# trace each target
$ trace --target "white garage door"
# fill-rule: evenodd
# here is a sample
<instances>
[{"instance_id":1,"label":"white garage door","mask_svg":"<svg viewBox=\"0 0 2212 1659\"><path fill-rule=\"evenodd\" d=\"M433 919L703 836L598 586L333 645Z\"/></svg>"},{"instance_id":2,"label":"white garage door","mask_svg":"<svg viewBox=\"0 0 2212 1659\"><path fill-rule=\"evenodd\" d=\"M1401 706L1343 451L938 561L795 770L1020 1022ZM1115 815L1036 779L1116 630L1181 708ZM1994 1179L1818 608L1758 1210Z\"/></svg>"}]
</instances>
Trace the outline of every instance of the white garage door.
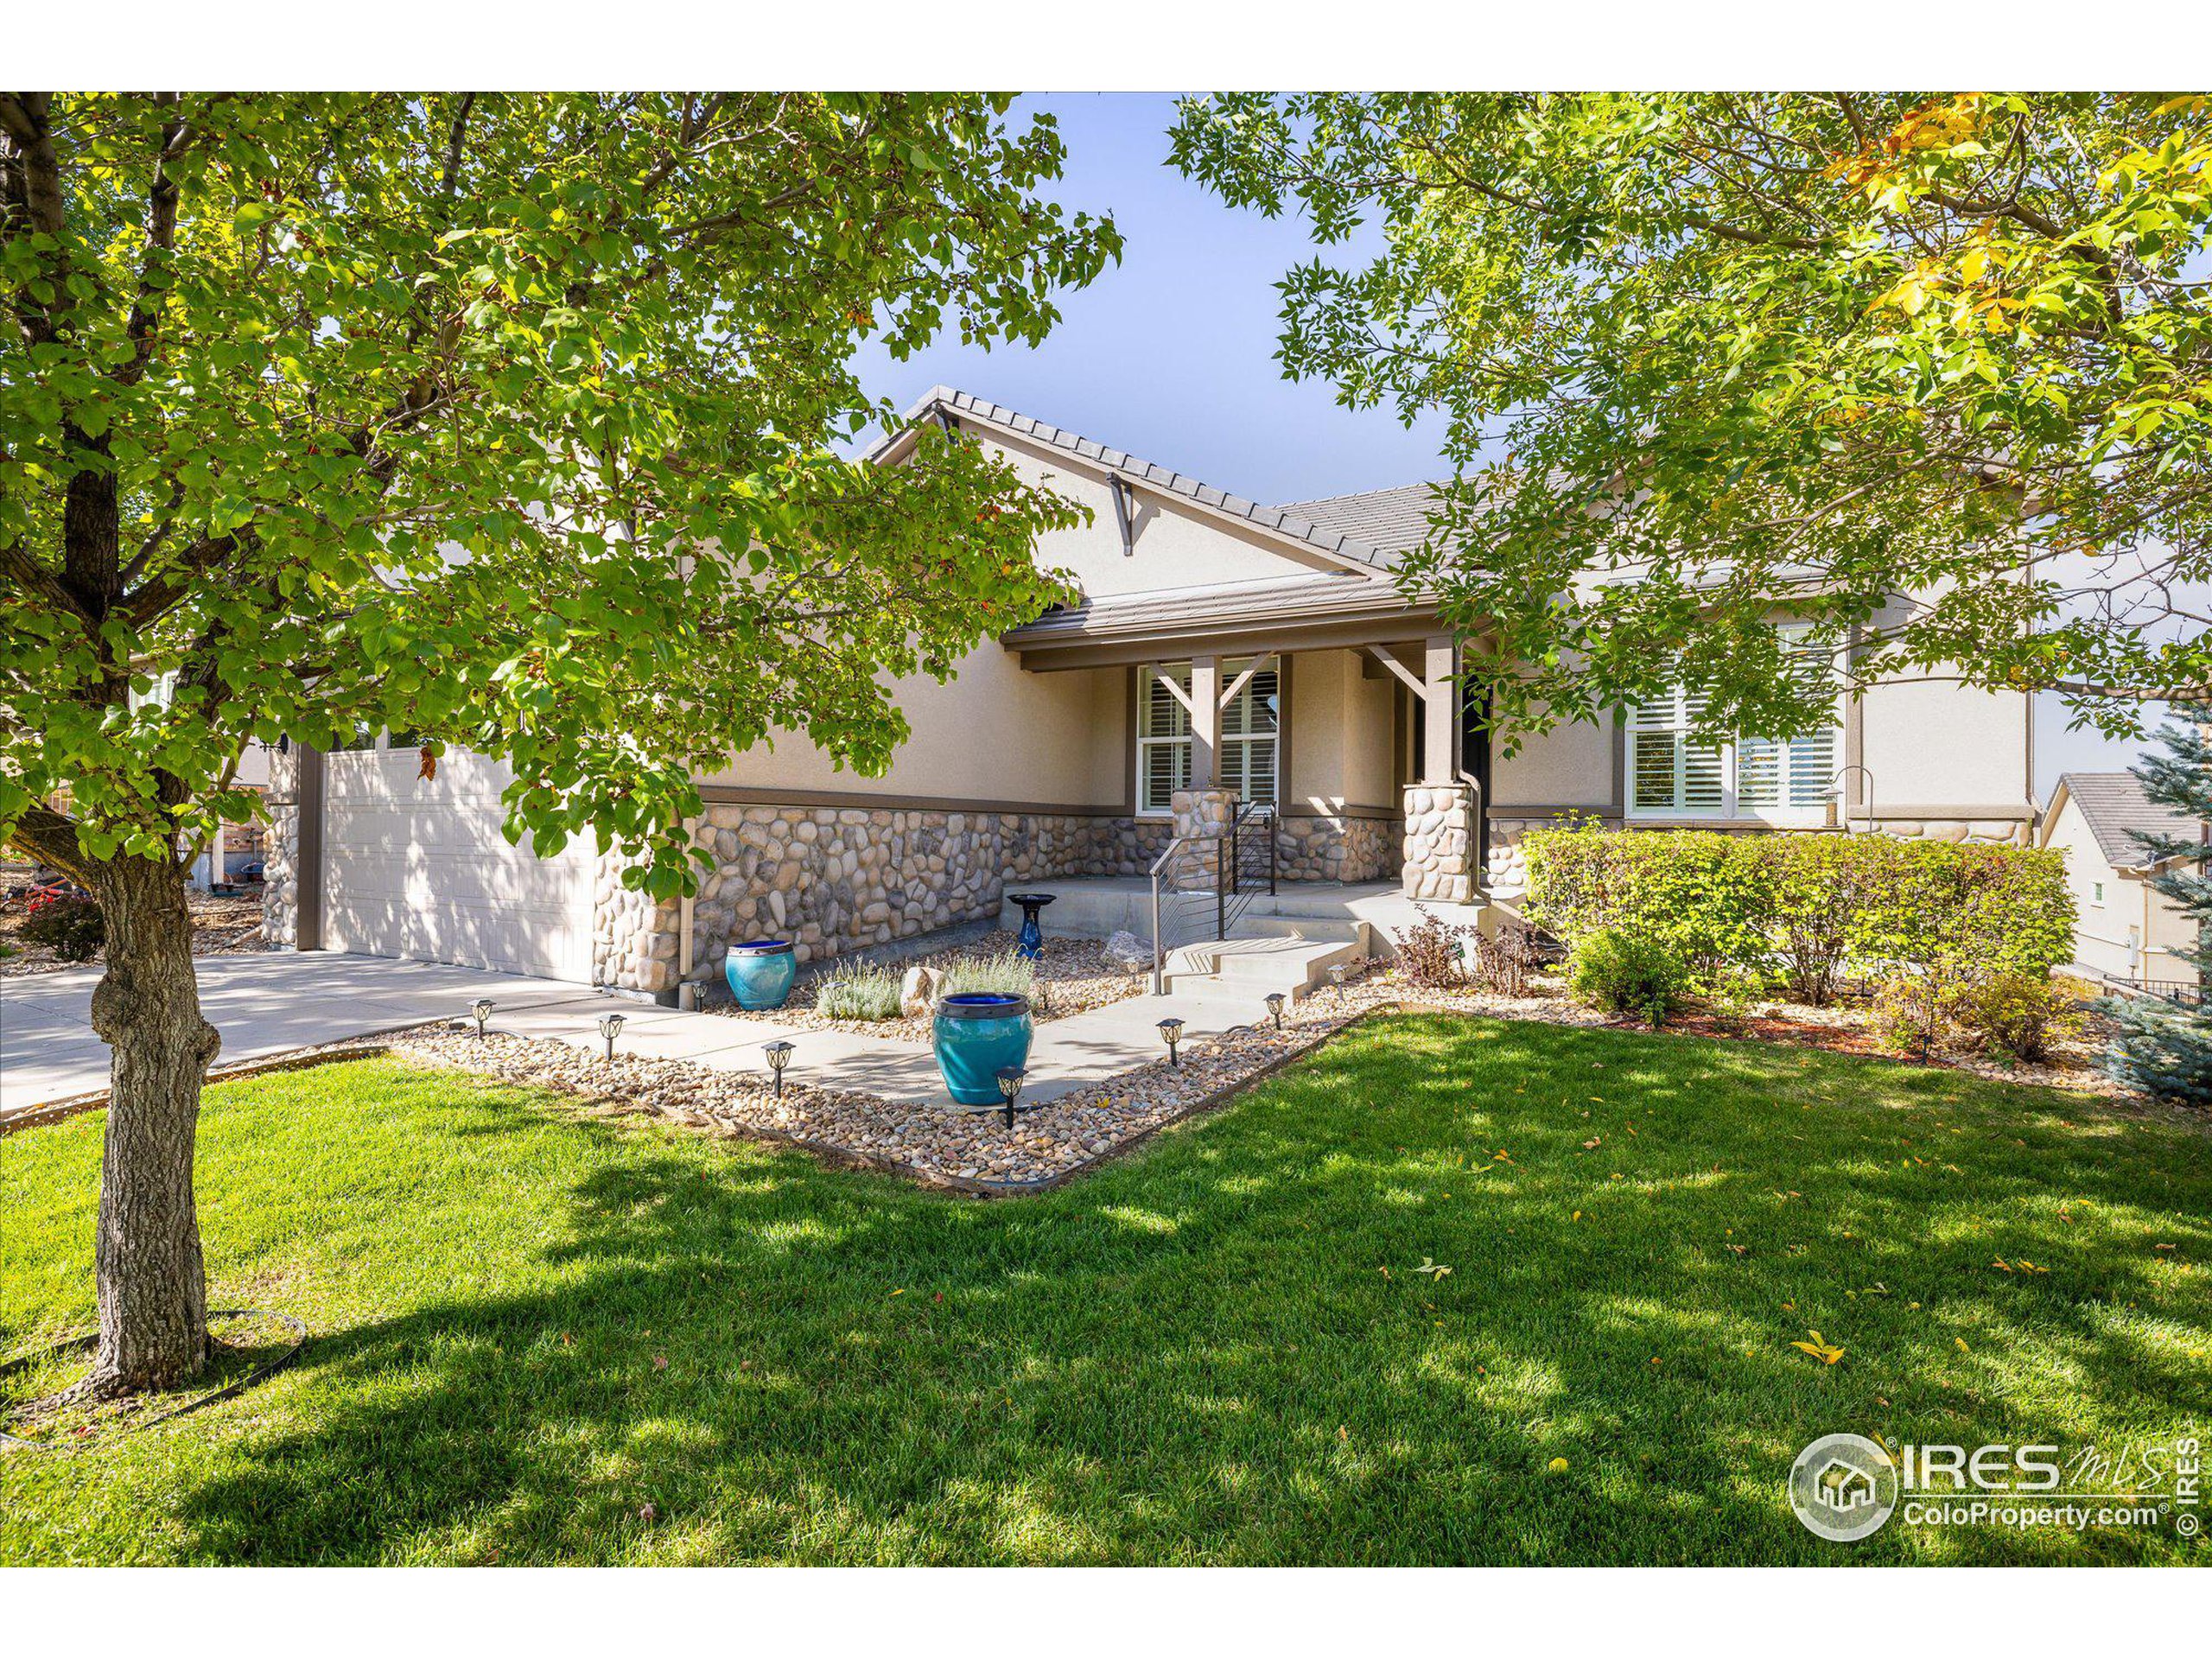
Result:
<instances>
[{"instance_id":1,"label":"white garage door","mask_svg":"<svg viewBox=\"0 0 2212 1659\"><path fill-rule=\"evenodd\" d=\"M422 779L416 749L339 751L326 757L323 944L328 950L439 962L585 982L591 978L591 907L595 858L590 838L575 839L551 858L537 858L528 837L511 847L499 830L505 814L499 796L512 774L503 764L458 749L442 756L435 780Z\"/></svg>"}]
</instances>

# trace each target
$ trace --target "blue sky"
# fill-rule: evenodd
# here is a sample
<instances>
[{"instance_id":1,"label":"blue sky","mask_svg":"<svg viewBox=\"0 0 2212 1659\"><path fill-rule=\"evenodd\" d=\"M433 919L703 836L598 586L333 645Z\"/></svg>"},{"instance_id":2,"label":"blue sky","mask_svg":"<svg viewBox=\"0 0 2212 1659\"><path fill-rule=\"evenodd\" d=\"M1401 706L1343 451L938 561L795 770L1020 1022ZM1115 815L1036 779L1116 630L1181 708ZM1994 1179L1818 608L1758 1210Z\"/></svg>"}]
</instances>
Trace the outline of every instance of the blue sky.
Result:
<instances>
[{"instance_id":1,"label":"blue sky","mask_svg":"<svg viewBox=\"0 0 2212 1659\"><path fill-rule=\"evenodd\" d=\"M1112 213L1128 243L1123 261L1084 290L1060 296L1065 320L1041 347L936 346L900 364L872 344L855 360L868 390L905 407L936 384L950 385L1262 502L1283 502L1396 485L1447 474L1438 458L1442 423L1426 419L1408 429L1386 410L1351 412L1338 406L1327 385L1286 382L1274 357L1279 304L1274 285L1287 270L1316 254L1302 222L1231 211L1165 163L1173 99L1161 94L1043 95L1018 105L1052 111L1069 150L1065 177L1052 194L1064 206ZM2055 699L2038 709L2035 788L2045 799L2062 770L2116 770L2131 763L2139 745L2114 745L2090 733L2068 733ZM1357 257L1357 248L1324 252L1332 258Z\"/></svg>"}]
</instances>

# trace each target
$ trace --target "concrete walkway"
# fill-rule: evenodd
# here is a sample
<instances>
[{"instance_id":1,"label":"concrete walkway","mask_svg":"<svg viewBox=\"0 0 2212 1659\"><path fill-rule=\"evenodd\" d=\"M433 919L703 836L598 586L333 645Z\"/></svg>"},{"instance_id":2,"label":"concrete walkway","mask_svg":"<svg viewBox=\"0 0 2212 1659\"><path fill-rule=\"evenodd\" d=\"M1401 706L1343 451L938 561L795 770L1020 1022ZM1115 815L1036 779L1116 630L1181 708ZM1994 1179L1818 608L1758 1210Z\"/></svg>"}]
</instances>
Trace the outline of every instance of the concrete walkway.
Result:
<instances>
[{"instance_id":1,"label":"concrete walkway","mask_svg":"<svg viewBox=\"0 0 2212 1659\"><path fill-rule=\"evenodd\" d=\"M693 1062L721 1071L765 1072L762 1046L780 1037L796 1044L788 1076L918 1104L950 1104L928 1044L838 1032L787 1029L766 1020L672 1010L611 996L577 984L436 964L332 953L274 953L201 957L197 961L204 1014L224 1035L219 1063L262 1057L435 1020L461 1018L478 995L495 1000L490 1028L601 1051L597 1020L609 1011L626 1015L618 1052ZM104 969L93 967L0 980L0 1116L106 1087L110 1051L90 1027L90 998ZM1046 1100L1157 1058L1166 1051L1156 1022L1171 1015L1185 1020L1185 1038L1195 1039L1267 1017L1258 1000L1212 995L1139 995L1106 1007L1038 1025L1025 1096Z\"/></svg>"},{"instance_id":2,"label":"concrete walkway","mask_svg":"<svg viewBox=\"0 0 2212 1659\"><path fill-rule=\"evenodd\" d=\"M492 997L503 1014L568 1009L565 1018L588 1026L607 1007L630 1013L632 1005L607 998L588 986L446 965L333 953L270 953L213 956L196 959L203 1014L223 1034L219 1064L275 1054L435 1019L461 1016L476 996ZM89 1004L105 969L94 966L0 979L0 1116L104 1089L109 1081L110 1051L91 1027Z\"/></svg>"}]
</instances>

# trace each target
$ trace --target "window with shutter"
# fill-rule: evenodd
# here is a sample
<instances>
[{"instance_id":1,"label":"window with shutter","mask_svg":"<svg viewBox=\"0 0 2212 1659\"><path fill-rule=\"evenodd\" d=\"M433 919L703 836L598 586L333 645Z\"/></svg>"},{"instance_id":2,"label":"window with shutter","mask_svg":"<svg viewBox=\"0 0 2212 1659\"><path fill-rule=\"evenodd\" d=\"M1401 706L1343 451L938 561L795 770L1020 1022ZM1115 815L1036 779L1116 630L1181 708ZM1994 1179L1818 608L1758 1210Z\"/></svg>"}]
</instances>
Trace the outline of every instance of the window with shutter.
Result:
<instances>
[{"instance_id":1,"label":"window with shutter","mask_svg":"<svg viewBox=\"0 0 2212 1659\"><path fill-rule=\"evenodd\" d=\"M1256 671L1222 713L1222 787L1235 789L1247 804L1276 804L1280 715L1278 673L1271 666ZM1224 664L1227 683L1233 683L1251 664L1249 659Z\"/></svg>"},{"instance_id":2,"label":"window with shutter","mask_svg":"<svg viewBox=\"0 0 2212 1659\"><path fill-rule=\"evenodd\" d=\"M1627 747L1627 797L1631 817L1758 817L1778 823L1806 823L1821 811L1842 759L1840 706L1835 721L1789 741L1745 734L1719 744L1693 740L1704 709L1704 699L1678 690L1631 710ZM1828 648L1811 643L1806 624L1787 624L1780 628L1797 672L1831 685L1836 678L1836 662Z\"/></svg>"},{"instance_id":3,"label":"window with shutter","mask_svg":"<svg viewBox=\"0 0 2212 1659\"><path fill-rule=\"evenodd\" d=\"M1137 745L1138 810L1145 815L1166 815L1171 810L1173 792L1190 786L1193 770L1190 713L1162 681L1168 677L1188 696L1192 683L1192 666L1186 662L1141 671ZM1279 788L1280 677L1274 666L1256 671L1222 712L1218 768L1220 787L1236 790L1244 801L1275 804ZM1249 658L1223 663L1224 684L1233 683L1253 662Z\"/></svg>"},{"instance_id":4,"label":"window with shutter","mask_svg":"<svg viewBox=\"0 0 2212 1659\"><path fill-rule=\"evenodd\" d=\"M1172 677L1187 697L1192 682L1189 664L1163 665L1162 671L1142 670L1140 689L1138 749L1138 808L1141 813L1164 815L1171 810L1173 792L1190 786L1192 756L1190 717L1185 707L1162 683L1162 676Z\"/></svg>"}]
</instances>

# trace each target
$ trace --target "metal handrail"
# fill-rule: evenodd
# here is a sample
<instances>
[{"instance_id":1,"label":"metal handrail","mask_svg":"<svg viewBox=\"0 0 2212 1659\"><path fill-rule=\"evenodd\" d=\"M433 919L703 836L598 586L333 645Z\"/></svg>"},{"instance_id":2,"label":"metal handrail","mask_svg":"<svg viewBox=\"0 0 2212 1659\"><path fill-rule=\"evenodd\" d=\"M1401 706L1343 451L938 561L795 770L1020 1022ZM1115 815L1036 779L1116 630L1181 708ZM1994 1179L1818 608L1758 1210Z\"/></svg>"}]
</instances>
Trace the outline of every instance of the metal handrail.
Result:
<instances>
[{"instance_id":1,"label":"metal handrail","mask_svg":"<svg viewBox=\"0 0 2212 1659\"><path fill-rule=\"evenodd\" d=\"M1198 922L1188 937L1198 938L1209 899L1214 938L1225 940L1259 891L1263 878L1267 893L1275 893L1279 879L1278 820L1275 807L1262 804L1239 804L1222 836L1177 836L1149 866L1154 946L1153 987L1155 995L1165 991L1165 960L1185 939L1186 924ZM1180 869L1193 868L1212 877L1211 887L1185 887L1175 885ZM1253 841L1255 830L1265 830L1262 841ZM1247 854L1254 855L1251 869L1246 870ZM1255 855L1264 849L1264 866Z\"/></svg>"},{"instance_id":2,"label":"metal handrail","mask_svg":"<svg viewBox=\"0 0 2212 1659\"><path fill-rule=\"evenodd\" d=\"M1173 838L1150 866L1152 932L1154 948L1152 979L1154 995L1165 994L1164 967L1166 956L1173 947L1169 941L1168 925L1173 906L1178 899L1206 898L1203 890L1181 889L1173 886L1176 872L1193 844L1211 837L1179 836ZM1170 883L1163 892L1163 882Z\"/></svg>"}]
</instances>

